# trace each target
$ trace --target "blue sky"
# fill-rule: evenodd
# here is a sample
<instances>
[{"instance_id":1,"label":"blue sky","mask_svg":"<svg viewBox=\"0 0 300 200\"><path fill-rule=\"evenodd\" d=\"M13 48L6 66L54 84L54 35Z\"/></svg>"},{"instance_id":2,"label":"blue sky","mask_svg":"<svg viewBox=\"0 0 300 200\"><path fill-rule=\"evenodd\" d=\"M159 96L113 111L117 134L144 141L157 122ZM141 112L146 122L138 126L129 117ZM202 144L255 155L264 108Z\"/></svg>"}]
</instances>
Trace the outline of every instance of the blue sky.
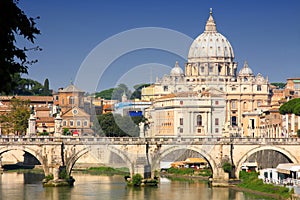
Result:
<instances>
[{"instance_id":1,"label":"blue sky","mask_svg":"<svg viewBox=\"0 0 300 200\"><path fill-rule=\"evenodd\" d=\"M206 21L209 15L209 8L213 8L214 18L217 24L218 31L227 37L234 49L235 59L238 63L239 70L246 59L255 74L259 73L269 77L270 82L285 82L287 78L300 77L299 63L300 53L300 27L299 23L300 17L300 1L294 0L283 1L279 0L257 0L245 1L235 0L221 1L217 0L181 1L113 1L98 1L94 0L84 1L43 1L33 0L29 1L21 0L19 5L27 15L33 17L40 16L37 25L42 34L37 37L36 44L40 46L44 51L30 53L30 58L39 59L38 63L30 67L28 77L43 83L45 78L49 79L51 88L55 90L68 85L71 80L75 80L80 66L92 50L103 41L121 32L136 28L149 27L159 27L171 29L182 33L192 38L196 37L203 32ZM157 49L144 49L131 52L121 56L111 64L102 76L97 86L97 91L112 87L121 82L120 78L132 68L142 68L147 65L152 66L146 70L138 72L139 82L149 82L157 76L161 77L170 68L158 66L173 66L177 59L181 67L184 68L185 59L177 55ZM94 89L83 89L93 91Z\"/></svg>"}]
</instances>

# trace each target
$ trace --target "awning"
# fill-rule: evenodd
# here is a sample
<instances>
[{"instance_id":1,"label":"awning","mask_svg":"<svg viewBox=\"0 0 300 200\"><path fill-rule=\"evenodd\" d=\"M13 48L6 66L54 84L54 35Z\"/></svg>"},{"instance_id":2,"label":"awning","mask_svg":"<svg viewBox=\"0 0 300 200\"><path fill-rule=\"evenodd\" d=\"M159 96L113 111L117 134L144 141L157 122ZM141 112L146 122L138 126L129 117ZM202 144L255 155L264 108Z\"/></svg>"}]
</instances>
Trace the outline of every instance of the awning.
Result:
<instances>
[{"instance_id":1,"label":"awning","mask_svg":"<svg viewBox=\"0 0 300 200\"><path fill-rule=\"evenodd\" d=\"M289 163L285 163L283 164L279 164L276 168L279 173L290 174L291 170L292 172L296 172L300 171L300 164Z\"/></svg>"}]
</instances>

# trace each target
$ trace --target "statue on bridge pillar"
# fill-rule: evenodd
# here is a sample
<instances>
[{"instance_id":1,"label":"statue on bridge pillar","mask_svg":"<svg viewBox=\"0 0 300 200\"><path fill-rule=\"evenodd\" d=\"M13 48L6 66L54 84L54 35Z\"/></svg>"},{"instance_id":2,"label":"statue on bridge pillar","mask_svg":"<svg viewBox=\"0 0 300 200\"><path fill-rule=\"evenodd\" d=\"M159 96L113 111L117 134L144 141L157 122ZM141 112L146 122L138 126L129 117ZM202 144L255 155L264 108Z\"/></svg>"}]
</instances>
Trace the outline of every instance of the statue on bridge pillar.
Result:
<instances>
[{"instance_id":1,"label":"statue on bridge pillar","mask_svg":"<svg viewBox=\"0 0 300 200\"><path fill-rule=\"evenodd\" d=\"M58 113L55 119L55 129L54 136L56 137L60 137L62 134L62 119Z\"/></svg>"},{"instance_id":2,"label":"statue on bridge pillar","mask_svg":"<svg viewBox=\"0 0 300 200\"><path fill-rule=\"evenodd\" d=\"M139 125L140 132L139 137L145 137L145 123L144 122L140 122Z\"/></svg>"},{"instance_id":3,"label":"statue on bridge pillar","mask_svg":"<svg viewBox=\"0 0 300 200\"><path fill-rule=\"evenodd\" d=\"M30 135L28 136L36 134L36 117L35 119L34 114L30 114L30 117L28 121L28 130L27 135Z\"/></svg>"}]
</instances>

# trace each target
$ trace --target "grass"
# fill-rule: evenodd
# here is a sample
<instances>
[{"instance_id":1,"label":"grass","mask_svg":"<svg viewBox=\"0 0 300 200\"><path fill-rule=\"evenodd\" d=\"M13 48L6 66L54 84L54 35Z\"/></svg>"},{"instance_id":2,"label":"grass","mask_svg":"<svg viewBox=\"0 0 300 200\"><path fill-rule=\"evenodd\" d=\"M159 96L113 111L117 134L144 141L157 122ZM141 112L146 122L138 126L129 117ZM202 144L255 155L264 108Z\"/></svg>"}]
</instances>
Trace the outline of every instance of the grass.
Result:
<instances>
[{"instance_id":1,"label":"grass","mask_svg":"<svg viewBox=\"0 0 300 200\"><path fill-rule=\"evenodd\" d=\"M241 171L240 174L241 183L237 185L240 186L238 187L249 189L256 191L272 194L275 194L285 199L290 197L293 192L293 190L290 191L289 188L284 187L280 186L275 186L271 184L267 184L263 183L263 180L259 179L258 178L258 173L254 172L249 172Z\"/></svg>"},{"instance_id":2,"label":"grass","mask_svg":"<svg viewBox=\"0 0 300 200\"><path fill-rule=\"evenodd\" d=\"M129 169L127 168L116 168L108 167L102 166L104 167L93 167L89 168L86 172L90 173L91 174L97 174L114 175L128 175L129 173Z\"/></svg>"},{"instance_id":3,"label":"grass","mask_svg":"<svg viewBox=\"0 0 300 200\"><path fill-rule=\"evenodd\" d=\"M188 175L192 176L193 175L204 176L208 176L208 177L212 175L212 173L210 169L205 169L197 170L190 168L169 168L167 171L167 173L171 174L182 175Z\"/></svg>"}]
</instances>

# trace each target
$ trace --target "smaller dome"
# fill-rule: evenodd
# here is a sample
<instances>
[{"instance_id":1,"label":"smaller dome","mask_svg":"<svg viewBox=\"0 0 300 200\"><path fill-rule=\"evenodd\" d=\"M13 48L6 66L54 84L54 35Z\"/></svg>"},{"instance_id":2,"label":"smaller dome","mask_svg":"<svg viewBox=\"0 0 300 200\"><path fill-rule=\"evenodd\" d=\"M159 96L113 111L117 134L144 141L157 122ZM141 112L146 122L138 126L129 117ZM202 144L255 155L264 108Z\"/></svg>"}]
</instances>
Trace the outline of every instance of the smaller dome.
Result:
<instances>
[{"instance_id":1,"label":"smaller dome","mask_svg":"<svg viewBox=\"0 0 300 200\"><path fill-rule=\"evenodd\" d=\"M177 60L173 69L172 67L172 69L170 73L171 76L179 76L183 75L183 71L179 65Z\"/></svg>"},{"instance_id":2,"label":"smaller dome","mask_svg":"<svg viewBox=\"0 0 300 200\"><path fill-rule=\"evenodd\" d=\"M239 72L239 76L247 76L251 75L252 77L253 74L252 69L251 71L251 67L250 69L246 60L243 67Z\"/></svg>"}]
</instances>

